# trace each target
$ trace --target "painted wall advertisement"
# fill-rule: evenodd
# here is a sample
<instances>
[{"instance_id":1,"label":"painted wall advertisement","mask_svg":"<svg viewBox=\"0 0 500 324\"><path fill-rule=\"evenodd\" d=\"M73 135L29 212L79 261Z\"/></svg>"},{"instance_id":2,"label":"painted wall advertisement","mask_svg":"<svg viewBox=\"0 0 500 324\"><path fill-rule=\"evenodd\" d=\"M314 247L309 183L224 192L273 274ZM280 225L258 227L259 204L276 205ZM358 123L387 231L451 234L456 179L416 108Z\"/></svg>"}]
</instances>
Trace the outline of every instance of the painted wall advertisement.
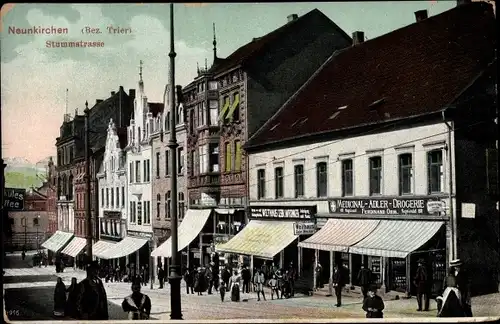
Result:
<instances>
[{"instance_id":1,"label":"painted wall advertisement","mask_svg":"<svg viewBox=\"0 0 500 324\"><path fill-rule=\"evenodd\" d=\"M4 209L8 211L22 211L24 208L24 199L26 195L26 191L25 189L13 188L5 188L4 191Z\"/></svg>"},{"instance_id":2,"label":"painted wall advertisement","mask_svg":"<svg viewBox=\"0 0 500 324\"><path fill-rule=\"evenodd\" d=\"M342 198L331 200L329 202L329 211L333 214L352 214L375 215L435 215L444 212L445 208L445 204L444 201L428 198L399 198Z\"/></svg>"}]
</instances>

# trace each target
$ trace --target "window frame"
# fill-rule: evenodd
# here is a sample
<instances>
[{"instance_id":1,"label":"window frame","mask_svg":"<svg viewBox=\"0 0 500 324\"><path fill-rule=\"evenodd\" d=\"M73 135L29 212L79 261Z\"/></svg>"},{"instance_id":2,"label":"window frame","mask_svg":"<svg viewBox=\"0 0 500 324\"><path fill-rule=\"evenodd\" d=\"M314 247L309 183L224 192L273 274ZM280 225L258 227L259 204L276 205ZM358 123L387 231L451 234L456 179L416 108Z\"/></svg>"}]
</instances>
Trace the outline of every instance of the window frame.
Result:
<instances>
[{"instance_id":1,"label":"window frame","mask_svg":"<svg viewBox=\"0 0 500 324\"><path fill-rule=\"evenodd\" d=\"M429 151L428 150L426 155L427 157L427 188L428 194L440 194L444 193L444 172L445 174L444 165L444 158L443 149L433 149ZM432 168L438 166L439 166L439 172L440 176L437 180L437 185L439 186L438 190L433 190L432 185L433 187L432 174ZM433 153L440 153L440 163L433 162L431 161Z\"/></svg>"},{"instance_id":2,"label":"window frame","mask_svg":"<svg viewBox=\"0 0 500 324\"><path fill-rule=\"evenodd\" d=\"M413 154L406 152L398 155L398 184L399 186L398 191L400 196L406 195L410 195L414 194L414 190L413 185L414 181L413 176ZM403 159L409 156L410 164L403 164ZM409 170L408 178L406 182L404 178L404 174L405 170ZM409 189L409 192L405 192L405 184L408 181L407 185Z\"/></svg>"},{"instance_id":3,"label":"window frame","mask_svg":"<svg viewBox=\"0 0 500 324\"><path fill-rule=\"evenodd\" d=\"M346 158L348 159L343 159L341 164L342 176L342 197L350 197L354 195L354 171L353 173L354 166L354 162L353 158ZM348 178L350 183L350 188L347 188L348 183L347 180ZM346 167L349 162L350 164L350 169L346 169ZM350 189L350 192L347 191L347 189ZM349 176L345 175L348 174Z\"/></svg>"},{"instance_id":4,"label":"window frame","mask_svg":"<svg viewBox=\"0 0 500 324\"><path fill-rule=\"evenodd\" d=\"M279 166L274 168L274 172L275 192L275 199L285 198L284 197L284 168L283 166Z\"/></svg>"},{"instance_id":5,"label":"window frame","mask_svg":"<svg viewBox=\"0 0 500 324\"><path fill-rule=\"evenodd\" d=\"M316 194L317 198L328 197L328 163L325 161L321 161L316 163ZM324 171L320 170L324 165Z\"/></svg>"},{"instance_id":6,"label":"window frame","mask_svg":"<svg viewBox=\"0 0 500 324\"><path fill-rule=\"evenodd\" d=\"M304 197L305 193L304 183L304 165L302 164L295 164L294 167L294 197L296 198L300 198Z\"/></svg>"},{"instance_id":7,"label":"window frame","mask_svg":"<svg viewBox=\"0 0 500 324\"><path fill-rule=\"evenodd\" d=\"M266 170L262 168L257 170L257 199L265 199L266 195Z\"/></svg>"},{"instance_id":8,"label":"window frame","mask_svg":"<svg viewBox=\"0 0 500 324\"><path fill-rule=\"evenodd\" d=\"M378 155L369 157L368 161L369 173L369 196L378 196L382 195L382 187L383 165L383 159L381 155ZM375 166L375 161L380 162L379 166ZM375 186L374 182L377 182Z\"/></svg>"}]
</instances>

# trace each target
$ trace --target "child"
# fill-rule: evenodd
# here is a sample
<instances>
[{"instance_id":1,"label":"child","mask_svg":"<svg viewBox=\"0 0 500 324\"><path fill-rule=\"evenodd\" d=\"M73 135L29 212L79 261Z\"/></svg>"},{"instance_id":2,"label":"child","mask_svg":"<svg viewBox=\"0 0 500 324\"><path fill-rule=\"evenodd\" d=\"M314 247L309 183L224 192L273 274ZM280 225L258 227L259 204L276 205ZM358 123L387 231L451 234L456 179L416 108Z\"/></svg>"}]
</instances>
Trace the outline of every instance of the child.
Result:
<instances>
[{"instance_id":1,"label":"child","mask_svg":"<svg viewBox=\"0 0 500 324\"><path fill-rule=\"evenodd\" d=\"M366 313L366 318L383 318L384 303L381 297L377 295L376 294L377 289L375 286L371 286L368 292L368 296L364 299L362 309L367 312Z\"/></svg>"},{"instance_id":2,"label":"child","mask_svg":"<svg viewBox=\"0 0 500 324\"><path fill-rule=\"evenodd\" d=\"M278 282L276 278L276 275L273 275L271 280L269 280L269 285L271 289L271 297L273 301L274 299L274 293L276 293L277 299L279 299L278 284Z\"/></svg>"},{"instance_id":3,"label":"child","mask_svg":"<svg viewBox=\"0 0 500 324\"><path fill-rule=\"evenodd\" d=\"M221 279L220 282L219 289L221 300L221 302L224 302L225 293L226 291L226 286L224 280Z\"/></svg>"}]
</instances>

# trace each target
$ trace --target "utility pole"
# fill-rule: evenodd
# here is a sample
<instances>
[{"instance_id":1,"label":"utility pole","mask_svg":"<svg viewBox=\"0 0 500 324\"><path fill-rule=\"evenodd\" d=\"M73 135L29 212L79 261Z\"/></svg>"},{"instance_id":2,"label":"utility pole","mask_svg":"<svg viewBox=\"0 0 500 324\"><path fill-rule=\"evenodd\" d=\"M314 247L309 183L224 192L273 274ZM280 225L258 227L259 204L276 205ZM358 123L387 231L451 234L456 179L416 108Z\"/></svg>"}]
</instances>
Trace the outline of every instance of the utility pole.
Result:
<instances>
[{"instance_id":1,"label":"utility pole","mask_svg":"<svg viewBox=\"0 0 500 324\"><path fill-rule=\"evenodd\" d=\"M86 241L87 239L86 252L89 264L92 260L92 225L91 204L90 200L91 198L91 194L90 155L90 142L89 137L90 133L89 124L89 117L90 111L88 108L88 102L86 101L85 105L86 107L84 111L85 129L85 178L86 182L85 201L86 222L87 230Z\"/></svg>"},{"instance_id":2,"label":"utility pole","mask_svg":"<svg viewBox=\"0 0 500 324\"><path fill-rule=\"evenodd\" d=\"M172 258L170 268L170 273L169 280L171 287L171 296L170 300L171 306L171 314L170 316L172 320L182 320L181 303L181 297L180 286L181 282L178 247L178 228L177 199L178 195L177 182L177 148L178 146L176 136L176 102L175 97L176 93L175 88L175 60L176 54L174 48L174 5L170 2L170 51L169 55L170 59L170 71L169 82L173 90L170 97L170 106L172 110L170 122L170 138L168 145L171 151L171 166L172 170L171 183L171 190L172 194L171 201L171 252Z\"/></svg>"}]
</instances>

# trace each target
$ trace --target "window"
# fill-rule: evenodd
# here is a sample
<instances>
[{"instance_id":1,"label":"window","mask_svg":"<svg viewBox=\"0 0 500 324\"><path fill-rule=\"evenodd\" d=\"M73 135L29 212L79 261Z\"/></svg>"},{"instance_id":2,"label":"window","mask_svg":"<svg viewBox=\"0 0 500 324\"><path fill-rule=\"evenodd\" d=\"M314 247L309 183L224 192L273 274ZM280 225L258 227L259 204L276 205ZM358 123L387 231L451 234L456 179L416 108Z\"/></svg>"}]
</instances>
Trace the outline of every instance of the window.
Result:
<instances>
[{"instance_id":1,"label":"window","mask_svg":"<svg viewBox=\"0 0 500 324\"><path fill-rule=\"evenodd\" d=\"M166 113L165 122L165 131L169 131L170 129L170 112L168 112Z\"/></svg>"},{"instance_id":2,"label":"window","mask_svg":"<svg viewBox=\"0 0 500 324\"><path fill-rule=\"evenodd\" d=\"M160 217L160 213L161 199L161 195L159 194L157 194L157 203L156 218L159 219Z\"/></svg>"},{"instance_id":3,"label":"window","mask_svg":"<svg viewBox=\"0 0 500 324\"><path fill-rule=\"evenodd\" d=\"M228 118L232 121L239 121L240 109L239 110L240 104L239 94L237 91L235 94L234 92L231 108L226 118Z\"/></svg>"},{"instance_id":4,"label":"window","mask_svg":"<svg viewBox=\"0 0 500 324\"><path fill-rule=\"evenodd\" d=\"M201 126L203 126L207 125L207 106L206 101L203 101L201 104L201 124L202 122Z\"/></svg>"},{"instance_id":5,"label":"window","mask_svg":"<svg viewBox=\"0 0 500 324\"><path fill-rule=\"evenodd\" d=\"M184 197L184 193L180 192L178 195L178 201L179 199L178 206L178 215L179 219L182 219L184 217L185 207Z\"/></svg>"},{"instance_id":6,"label":"window","mask_svg":"<svg viewBox=\"0 0 500 324\"><path fill-rule=\"evenodd\" d=\"M147 179L144 181L149 182L151 181L151 162L149 158L147 161L146 159L146 166L147 164L146 171L145 177Z\"/></svg>"},{"instance_id":7,"label":"window","mask_svg":"<svg viewBox=\"0 0 500 324\"><path fill-rule=\"evenodd\" d=\"M33 220L33 226L39 226L39 220L36 216Z\"/></svg>"},{"instance_id":8,"label":"window","mask_svg":"<svg viewBox=\"0 0 500 324\"><path fill-rule=\"evenodd\" d=\"M143 216L142 209L142 203L143 202L139 201L137 203L137 223L138 225L142 225L142 214Z\"/></svg>"},{"instance_id":9,"label":"window","mask_svg":"<svg viewBox=\"0 0 500 324\"><path fill-rule=\"evenodd\" d=\"M106 188L106 207L109 207L109 188Z\"/></svg>"},{"instance_id":10,"label":"window","mask_svg":"<svg viewBox=\"0 0 500 324\"><path fill-rule=\"evenodd\" d=\"M134 177L134 173L133 162L130 162L129 165L129 182L132 183L133 183Z\"/></svg>"},{"instance_id":11,"label":"window","mask_svg":"<svg viewBox=\"0 0 500 324\"><path fill-rule=\"evenodd\" d=\"M316 168L317 188L317 197L326 197L328 193L327 187L328 187L327 167L327 163L325 162L320 162L316 164Z\"/></svg>"},{"instance_id":12,"label":"window","mask_svg":"<svg viewBox=\"0 0 500 324\"><path fill-rule=\"evenodd\" d=\"M382 163L382 157L378 156L374 157L369 158L369 181L370 179L369 185L370 195L380 195L381 193Z\"/></svg>"},{"instance_id":13,"label":"window","mask_svg":"<svg viewBox=\"0 0 500 324\"><path fill-rule=\"evenodd\" d=\"M184 159L183 148L181 147L179 147L177 156L178 160L177 166L178 168L177 173L178 171L178 175L183 175L184 167Z\"/></svg>"},{"instance_id":14,"label":"window","mask_svg":"<svg viewBox=\"0 0 500 324\"><path fill-rule=\"evenodd\" d=\"M170 153L167 149L165 152L165 176L171 175L170 174Z\"/></svg>"},{"instance_id":15,"label":"window","mask_svg":"<svg viewBox=\"0 0 500 324\"><path fill-rule=\"evenodd\" d=\"M144 160L143 165L143 178L144 182L147 182L148 181L147 176L148 172L147 174L147 160Z\"/></svg>"},{"instance_id":16,"label":"window","mask_svg":"<svg viewBox=\"0 0 500 324\"><path fill-rule=\"evenodd\" d=\"M444 178L443 175L443 171L442 150L436 150L428 152L428 189L429 193L439 193L443 192L443 182Z\"/></svg>"},{"instance_id":17,"label":"window","mask_svg":"<svg viewBox=\"0 0 500 324\"><path fill-rule=\"evenodd\" d=\"M283 167L278 167L276 168L275 169L275 198L282 198L284 193L283 192Z\"/></svg>"},{"instance_id":18,"label":"window","mask_svg":"<svg viewBox=\"0 0 500 324\"><path fill-rule=\"evenodd\" d=\"M265 169L259 169L257 172L258 198L259 199L265 198L265 187L266 183L265 178Z\"/></svg>"},{"instance_id":19,"label":"window","mask_svg":"<svg viewBox=\"0 0 500 324\"><path fill-rule=\"evenodd\" d=\"M219 165L219 148L218 144L213 143L209 143L209 172L220 172Z\"/></svg>"},{"instance_id":20,"label":"window","mask_svg":"<svg viewBox=\"0 0 500 324\"><path fill-rule=\"evenodd\" d=\"M208 85L208 89L211 90L217 90L218 86L217 81L209 81Z\"/></svg>"},{"instance_id":21,"label":"window","mask_svg":"<svg viewBox=\"0 0 500 324\"><path fill-rule=\"evenodd\" d=\"M241 142L238 140L236 140L235 143L235 165L234 167L235 171L241 171L242 153L241 146Z\"/></svg>"},{"instance_id":22,"label":"window","mask_svg":"<svg viewBox=\"0 0 500 324\"><path fill-rule=\"evenodd\" d=\"M125 207L125 189L123 185L121 188L121 206L122 208Z\"/></svg>"},{"instance_id":23,"label":"window","mask_svg":"<svg viewBox=\"0 0 500 324\"><path fill-rule=\"evenodd\" d=\"M345 196L352 196L353 194L353 161L352 159L349 159L342 161L342 195Z\"/></svg>"},{"instance_id":24,"label":"window","mask_svg":"<svg viewBox=\"0 0 500 324\"><path fill-rule=\"evenodd\" d=\"M160 152L156 152L156 178L159 178L160 176Z\"/></svg>"},{"instance_id":25,"label":"window","mask_svg":"<svg viewBox=\"0 0 500 324\"><path fill-rule=\"evenodd\" d=\"M151 223L150 218L151 214L149 213L151 212L150 207L151 206L150 201L145 201L144 204L144 224L149 224Z\"/></svg>"},{"instance_id":26,"label":"window","mask_svg":"<svg viewBox=\"0 0 500 324\"><path fill-rule=\"evenodd\" d=\"M143 135L142 137L141 129L142 128L138 127L138 140L139 142L142 141Z\"/></svg>"},{"instance_id":27,"label":"window","mask_svg":"<svg viewBox=\"0 0 500 324\"><path fill-rule=\"evenodd\" d=\"M295 165L294 168L294 174L295 194L295 198L303 197L304 195L304 166L302 165Z\"/></svg>"},{"instance_id":28,"label":"window","mask_svg":"<svg viewBox=\"0 0 500 324\"><path fill-rule=\"evenodd\" d=\"M135 164L135 182L141 182L140 165L140 161L136 161Z\"/></svg>"},{"instance_id":29,"label":"window","mask_svg":"<svg viewBox=\"0 0 500 324\"><path fill-rule=\"evenodd\" d=\"M117 187L115 188L116 194L116 203L115 207L118 208L120 207L119 200L119 188Z\"/></svg>"},{"instance_id":30,"label":"window","mask_svg":"<svg viewBox=\"0 0 500 324\"><path fill-rule=\"evenodd\" d=\"M220 110L219 120L223 121L227 112L230 107L230 103L229 98L228 96L225 96L223 101L223 105L221 111Z\"/></svg>"},{"instance_id":31,"label":"window","mask_svg":"<svg viewBox=\"0 0 500 324\"><path fill-rule=\"evenodd\" d=\"M400 195L408 194L412 194L413 188L412 178L413 174L412 165L412 154L407 153L399 155L399 189Z\"/></svg>"},{"instance_id":32,"label":"window","mask_svg":"<svg viewBox=\"0 0 500 324\"><path fill-rule=\"evenodd\" d=\"M104 207L104 197L105 199L104 192L104 188L102 188L101 191L101 206Z\"/></svg>"},{"instance_id":33,"label":"window","mask_svg":"<svg viewBox=\"0 0 500 324\"><path fill-rule=\"evenodd\" d=\"M203 145L198 147L199 155L199 170L200 174L204 174L208 172L208 145Z\"/></svg>"},{"instance_id":34,"label":"window","mask_svg":"<svg viewBox=\"0 0 500 324\"><path fill-rule=\"evenodd\" d=\"M230 172L232 169L232 156L231 147L231 143L226 143L225 146L225 170L226 172Z\"/></svg>"},{"instance_id":35,"label":"window","mask_svg":"<svg viewBox=\"0 0 500 324\"><path fill-rule=\"evenodd\" d=\"M110 204L111 208L114 208L114 188L110 188L110 195L111 193L110 200Z\"/></svg>"},{"instance_id":36,"label":"window","mask_svg":"<svg viewBox=\"0 0 500 324\"><path fill-rule=\"evenodd\" d=\"M190 151L189 154L189 162L188 160L189 166L189 175L192 176L194 175L194 165L195 167L194 158L194 151Z\"/></svg>"},{"instance_id":37,"label":"window","mask_svg":"<svg viewBox=\"0 0 500 324\"><path fill-rule=\"evenodd\" d=\"M129 221L132 223L136 222L134 220L134 210L135 212L134 202L130 202L129 205L130 212L129 215Z\"/></svg>"},{"instance_id":38,"label":"window","mask_svg":"<svg viewBox=\"0 0 500 324\"><path fill-rule=\"evenodd\" d=\"M165 218L168 219L171 217L171 191L167 191L166 195L165 193L166 198L165 209Z\"/></svg>"},{"instance_id":39,"label":"window","mask_svg":"<svg viewBox=\"0 0 500 324\"><path fill-rule=\"evenodd\" d=\"M194 115L194 111L192 108L189 112L189 133L192 134L193 134L194 130L194 122L195 124Z\"/></svg>"},{"instance_id":40,"label":"window","mask_svg":"<svg viewBox=\"0 0 500 324\"><path fill-rule=\"evenodd\" d=\"M214 126L218 125L218 101L216 100L210 100L209 103L209 119L210 125Z\"/></svg>"}]
</instances>

